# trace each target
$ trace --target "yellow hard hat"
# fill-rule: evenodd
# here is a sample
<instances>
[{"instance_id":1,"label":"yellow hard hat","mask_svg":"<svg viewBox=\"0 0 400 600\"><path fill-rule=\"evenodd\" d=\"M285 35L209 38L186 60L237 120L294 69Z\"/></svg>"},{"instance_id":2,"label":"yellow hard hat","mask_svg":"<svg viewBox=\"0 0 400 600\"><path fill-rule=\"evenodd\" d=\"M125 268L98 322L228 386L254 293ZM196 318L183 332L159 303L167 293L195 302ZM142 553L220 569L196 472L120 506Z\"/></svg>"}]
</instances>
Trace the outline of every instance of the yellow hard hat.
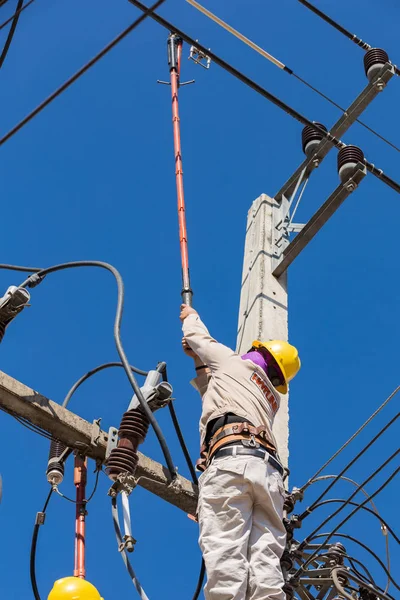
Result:
<instances>
[{"instance_id":1,"label":"yellow hard hat","mask_svg":"<svg viewBox=\"0 0 400 600\"><path fill-rule=\"evenodd\" d=\"M87 581L76 577L67 577L57 580L54 584L53 588L48 596L48 600L103 600L95 587Z\"/></svg>"},{"instance_id":2,"label":"yellow hard hat","mask_svg":"<svg viewBox=\"0 0 400 600\"><path fill-rule=\"evenodd\" d=\"M265 348L273 357L276 361L281 371L285 381L283 385L276 386L276 389L281 393L286 394L288 390L288 382L292 380L301 368L301 362L298 354L298 350L287 342L282 340L275 340L263 342L257 340L252 343L252 348Z\"/></svg>"}]
</instances>

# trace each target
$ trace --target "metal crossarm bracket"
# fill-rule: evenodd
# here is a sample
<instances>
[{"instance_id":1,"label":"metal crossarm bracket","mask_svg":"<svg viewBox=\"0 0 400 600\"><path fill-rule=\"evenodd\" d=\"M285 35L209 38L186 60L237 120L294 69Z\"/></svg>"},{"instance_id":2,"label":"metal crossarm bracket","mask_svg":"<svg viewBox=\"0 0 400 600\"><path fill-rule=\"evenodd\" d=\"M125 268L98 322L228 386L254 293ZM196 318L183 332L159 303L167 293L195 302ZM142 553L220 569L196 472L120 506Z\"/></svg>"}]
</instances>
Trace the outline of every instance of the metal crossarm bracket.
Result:
<instances>
[{"instance_id":1,"label":"metal crossarm bracket","mask_svg":"<svg viewBox=\"0 0 400 600\"><path fill-rule=\"evenodd\" d=\"M275 240L275 245L273 259L273 275L278 278L286 271L288 267L335 212L344 201L357 187L367 173L365 165L361 163L357 163L347 180L339 185L329 197L326 201L301 230L299 234L289 243L288 236L282 233L282 224L274 226Z\"/></svg>"},{"instance_id":2,"label":"metal crossarm bracket","mask_svg":"<svg viewBox=\"0 0 400 600\"><path fill-rule=\"evenodd\" d=\"M345 112L341 116L331 129L330 132L334 137L340 138L360 116L367 107L378 94L384 89L386 85L395 74L395 67L389 63L386 63L375 77L364 89ZM332 143L325 139L321 141L315 153L308 156L285 183L275 196L278 202L283 195L289 197L292 195L296 185L302 173L305 172L305 178L316 168L320 165L322 161L332 148Z\"/></svg>"},{"instance_id":3,"label":"metal crossarm bracket","mask_svg":"<svg viewBox=\"0 0 400 600\"><path fill-rule=\"evenodd\" d=\"M118 441L118 430L117 428L113 426L109 428L107 440L107 444L105 456L105 460L107 460L110 455L112 450L117 447Z\"/></svg>"},{"instance_id":4,"label":"metal crossarm bracket","mask_svg":"<svg viewBox=\"0 0 400 600\"><path fill-rule=\"evenodd\" d=\"M189 59L206 69L209 69L211 62L211 58L206 54L198 49L193 45L192 45L190 49ZM196 42L198 41L197 39Z\"/></svg>"}]
</instances>

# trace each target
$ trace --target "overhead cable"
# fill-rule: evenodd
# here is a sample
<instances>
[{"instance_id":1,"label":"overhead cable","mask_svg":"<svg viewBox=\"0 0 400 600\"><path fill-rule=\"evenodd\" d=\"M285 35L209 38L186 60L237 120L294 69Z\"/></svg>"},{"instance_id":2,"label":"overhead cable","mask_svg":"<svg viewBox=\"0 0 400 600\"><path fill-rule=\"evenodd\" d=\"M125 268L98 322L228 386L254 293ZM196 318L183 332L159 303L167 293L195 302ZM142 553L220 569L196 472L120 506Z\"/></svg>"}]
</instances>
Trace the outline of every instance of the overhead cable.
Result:
<instances>
[{"instance_id":1,"label":"overhead cable","mask_svg":"<svg viewBox=\"0 0 400 600\"><path fill-rule=\"evenodd\" d=\"M30 576L32 589L35 600L41 600L37 584L36 575L36 554L37 544L40 526L44 524L46 512L47 508L53 492L53 489L51 489L47 497L41 512L37 514L33 531L30 553Z\"/></svg>"},{"instance_id":2,"label":"overhead cable","mask_svg":"<svg viewBox=\"0 0 400 600\"><path fill-rule=\"evenodd\" d=\"M357 35L353 34L322 11L312 4L306 0L299 0L299 2L305 6L314 13L341 33L346 37L364 50L366 51L370 50L372 46L361 39ZM397 66L393 65L395 71L397 75L400 75L400 71Z\"/></svg>"},{"instance_id":3,"label":"overhead cable","mask_svg":"<svg viewBox=\"0 0 400 600\"><path fill-rule=\"evenodd\" d=\"M210 11L194 0L185 0L191 5L230 33L239 39L273 64L285 72L294 77L299 81L340 110L345 113L346 109L341 106L317 88L298 75L293 70L245 36L218 17ZM399 152L400 152L400 148L359 119L356 119L357 122L377 137Z\"/></svg>"},{"instance_id":4,"label":"overhead cable","mask_svg":"<svg viewBox=\"0 0 400 600\"><path fill-rule=\"evenodd\" d=\"M383 427L373 439L368 442L360 452L348 463L315 501L306 510L300 517L301 519L305 518L314 505L321 501L321 500L332 488L341 478L348 470L388 429L392 426L400 416L400 411Z\"/></svg>"},{"instance_id":5,"label":"overhead cable","mask_svg":"<svg viewBox=\"0 0 400 600\"><path fill-rule=\"evenodd\" d=\"M66 81L41 103L30 113L15 126L5 135L0 140L0 145L2 145L15 134L25 125L29 122L56 98L92 67L132 31L158 7L166 1L164 0L159 0L149 8L146 8L145 12L128 27L121 32L115 39L102 49L102 50Z\"/></svg>"},{"instance_id":6,"label":"overhead cable","mask_svg":"<svg viewBox=\"0 0 400 600\"><path fill-rule=\"evenodd\" d=\"M0 67L1 69L6 58L13 39L14 37L19 18L23 5L24 0L18 0L17 9L13 17L12 23L9 32L4 46L0 56Z\"/></svg>"},{"instance_id":7,"label":"overhead cable","mask_svg":"<svg viewBox=\"0 0 400 600\"><path fill-rule=\"evenodd\" d=\"M328 460L322 466L300 489L304 492L316 479L321 472L346 448L365 428L383 409L393 398L400 390L400 386L398 386L389 396L378 408L362 425Z\"/></svg>"},{"instance_id":8,"label":"overhead cable","mask_svg":"<svg viewBox=\"0 0 400 600\"><path fill-rule=\"evenodd\" d=\"M0 25L0 31L10 23L14 18L18 16L36 0L30 0L20 8L18 8L14 13L14 14L1 24Z\"/></svg>"},{"instance_id":9,"label":"overhead cable","mask_svg":"<svg viewBox=\"0 0 400 600\"><path fill-rule=\"evenodd\" d=\"M296 572L293 576L294 578L299 576L301 572L303 572L305 567L313 561L322 547L328 542L339 529L367 503L370 499L366 499L346 516L328 535L324 543L309 556L306 561ZM358 492L358 490L356 490L343 505L328 517L300 544L299 549L303 549L305 545L307 545L310 539L317 532L332 518L338 514ZM399 454L400 450L399 449L394 453L371 475L361 484L362 488L385 467L394 458ZM371 500L375 497L390 483L400 470L400 465L392 473L386 481L374 492L370 496Z\"/></svg>"},{"instance_id":10,"label":"overhead cable","mask_svg":"<svg viewBox=\"0 0 400 600\"><path fill-rule=\"evenodd\" d=\"M64 263L40 270L23 281L19 288L31 287L35 287L46 275L72 268L95 267L107 270L114 276L117 284L118 296L116 313L114 323L114 340L120 359L123 364L125 372L132 387L137 397L143 411L152 425L162 450L172 479L176 479L177 474L166 440L154 415L143 396L142 392L131 369L121 341L120 329L121 325L124 301L124 286L122 278L120 274L116 268L109 264L101 261L73 261L75 262Z\"/></svg>"},{"instance_id":11,"label":"overhead cable","mask_svg":"<svg viewBox=\"0 0 400 600\"><path fill-rule=\"evenodd\" d=\"M88 379L102 370L107 369L113 367L124 367L123 362L109 362L100 365L93 369L88 372L75 382L66 395L63 401L62 405L65 409L67 407L72 396L81 385ZM130 365L130 369L135 373L141 375L147 375L147 372Z\"/></svg>"},{"instance_id":12,"label":"overhead cable","mask_svg":"<svg viewBox=\"0 0 400 600\"><path fill-rule=\"evenodd\" d=\"M336 537L347 539L361 546L365 550L372 555L380 565L385 572L385 573L392 583L397 587L397 584L384 564L377 554L374 552L366 545L356 538L355 538L348 534L340 533L337 532L333 535ZM330 533L324 533L318 534L310 538L310 542L313 540L328 536Z\"/></svg>"},{"instance_id":13,"label":"overhead cable","mask_svg":"<svg viewBox=\"0 0 400 600\"><path fill-rule=\"evenodd\" d=\"M400 447L370 475L360 484L358 485L356 489L349 497L341 507L340 507L325 519L299 546L304 547L304 545L310 536L314 535L318 531L328 522L344 509L350 500L352 500L357 493L368 483L397 456L400 452ZM303 516L310 514L310 509L307 509L299 518L303 521ZM367 495L366 502L370 502L370 500L374 497L374 493L369 495Z\"/></svg>"},{"instance_id":14,"label":"overhead cable","mask_svg":"<svg viewBox=\"0 0 400 600\"><path fill-rule=\"evenodd\" d=\"M322 136L335 146L341 148L347 146L343 142L321 127L316 123L312 122L290 106L275 96L253 80L222 59L217 55L158 14L152 11L150 17L157 22L170 31L179 35L185 41L211 58L213 62L221 67L242 82L298 121L304 125L307 125L320 132ZM383 173L383 171L370 162L365 159L364 163L368 171L400 194L400 184L395 181ZM138 0L127 0L133 5L143 11L147 11L149 9ZM4 137L0 139L0 145L3 143Z\"/></svg>"}]
</instances>

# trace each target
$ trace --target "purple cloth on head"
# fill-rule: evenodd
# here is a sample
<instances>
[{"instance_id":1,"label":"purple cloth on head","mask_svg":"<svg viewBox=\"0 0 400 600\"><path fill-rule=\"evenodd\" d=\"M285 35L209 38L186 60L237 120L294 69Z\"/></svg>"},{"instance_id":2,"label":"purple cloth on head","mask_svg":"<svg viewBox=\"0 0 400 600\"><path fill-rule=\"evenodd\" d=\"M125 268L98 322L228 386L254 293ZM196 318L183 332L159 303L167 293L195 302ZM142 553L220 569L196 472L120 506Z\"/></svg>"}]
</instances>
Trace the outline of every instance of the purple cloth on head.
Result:
<instances>
[{"instance_id":1,"label":"purple cloth on head","mask_svg":"<svg viewBox=\"0 0 400 600\"><path fill-rule=\"evenodd\" d=\"M251 351L241 356L242 360L250 360L257 365L263 369L266 374L268 366L267 361L261 353L257 351Z\"/></svg>"}]
</instances>

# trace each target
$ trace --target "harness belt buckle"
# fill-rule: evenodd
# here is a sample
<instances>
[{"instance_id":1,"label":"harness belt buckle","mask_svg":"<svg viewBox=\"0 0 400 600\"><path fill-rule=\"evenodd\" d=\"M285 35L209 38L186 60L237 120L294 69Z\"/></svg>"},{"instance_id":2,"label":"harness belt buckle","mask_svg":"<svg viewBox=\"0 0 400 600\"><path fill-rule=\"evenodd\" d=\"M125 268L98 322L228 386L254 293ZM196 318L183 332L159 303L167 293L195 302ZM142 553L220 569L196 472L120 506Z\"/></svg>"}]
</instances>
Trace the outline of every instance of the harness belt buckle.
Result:
<instances>
[{"instance_id":1,"label":"harness belt buckle","mask_svg":"<svg viewBox=\"0 0 400 600\"><path fill-rule=\"evenodd\" d=\"M242 446L253 448L259 448L260 446L261 445L257 442L256 442L254 434L251 434L250 436L250 440L242 439L241 442L244 445Z\"/></svg>"}]
</instances>

